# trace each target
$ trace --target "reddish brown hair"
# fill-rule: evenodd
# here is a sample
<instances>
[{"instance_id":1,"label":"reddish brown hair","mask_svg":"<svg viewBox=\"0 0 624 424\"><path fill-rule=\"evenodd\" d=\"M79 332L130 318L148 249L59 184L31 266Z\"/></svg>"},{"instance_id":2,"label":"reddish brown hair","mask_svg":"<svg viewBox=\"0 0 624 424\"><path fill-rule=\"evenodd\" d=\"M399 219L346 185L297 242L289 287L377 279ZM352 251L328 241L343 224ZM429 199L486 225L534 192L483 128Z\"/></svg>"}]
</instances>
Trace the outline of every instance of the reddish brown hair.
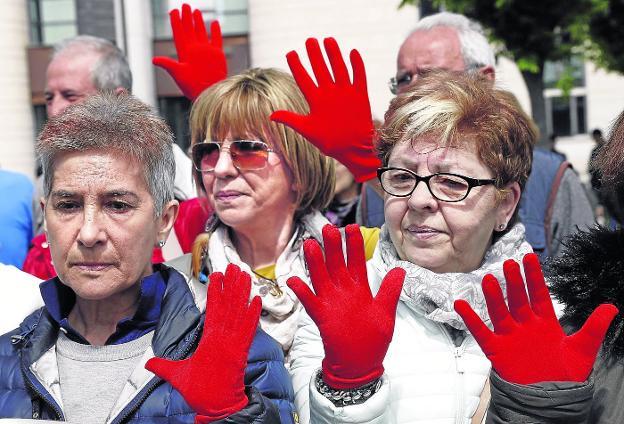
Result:
<instances>
[{"instance_id":1,"label":"reddish brown hair","mask_svg":"<svg viewBox=\"0 0 624 424\"><path fill-rule=\"evenodd\" d=\"M532 121L522 110L514 96L506 91L494 88L492 82L479 74L471 73L456 73L445 71L436 71L419 78L416 84L406 92L394 98L385 116L385 122L380 131L380 139L377 146L379 156L383 164L387 165L392 150L397 143L433 134L448 146L460 147L466 143L474 143L478 157L493 172L497 187L501 189L511 182L517 182L523 188L531 169L533 147L538 135L536 127Z\"/></svg>"}]
</instances>

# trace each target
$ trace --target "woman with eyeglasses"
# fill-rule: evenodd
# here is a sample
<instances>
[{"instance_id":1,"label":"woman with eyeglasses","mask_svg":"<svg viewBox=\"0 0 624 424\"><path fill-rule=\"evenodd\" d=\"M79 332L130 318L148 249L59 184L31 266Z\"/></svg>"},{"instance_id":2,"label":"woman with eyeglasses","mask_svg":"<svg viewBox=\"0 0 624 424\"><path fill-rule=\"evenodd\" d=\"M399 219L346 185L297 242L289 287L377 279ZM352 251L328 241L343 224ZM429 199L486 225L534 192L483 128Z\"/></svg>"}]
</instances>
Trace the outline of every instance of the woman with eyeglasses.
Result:
<instances>
[{"instance_id":1,"label":"woman with eyeglasses","mask_svg":"<svg viewBox=\"0 0 624 424\"><path fill-rule=\"evenodd\" d=\"M480 280L489 273L502 278L504 260L519 259L532 251L524 236L524 226L517 221L517 204L531 168L532 149L536 139L536 128L511 95L477 76L443 72L427 75L405 93L395 98L386 114L377 145L377 176L385 195L385 219L373 257L365 264L360 233L355 225L346 227L346 262L340 233L334 228L324 228L324 253L316 241L307 241L304 245L313 290L297 277L288 282L306 308L292 346L290 368L301 423L373 422L378 423L466 423L482 421L489 397L486 385L491 365L453 307L455 299L468 299L478 316L489 322ZM334 40L324 40L334 77L320 56L318 41L309 39L306 46L318 84L314 85L294 52L288 53L289 66L312 108L310 115L295 119L280 112L272 117L302 132L311 141L360 175L370 175L375 163L371 151L373 135L361 128L368 128L366 87L362 63L356 51L352 51L353 85ZM334 127L342 125L342 140L333 138ZM334 120L322 118L333 107Z\"/></svg>"}]
</instances>

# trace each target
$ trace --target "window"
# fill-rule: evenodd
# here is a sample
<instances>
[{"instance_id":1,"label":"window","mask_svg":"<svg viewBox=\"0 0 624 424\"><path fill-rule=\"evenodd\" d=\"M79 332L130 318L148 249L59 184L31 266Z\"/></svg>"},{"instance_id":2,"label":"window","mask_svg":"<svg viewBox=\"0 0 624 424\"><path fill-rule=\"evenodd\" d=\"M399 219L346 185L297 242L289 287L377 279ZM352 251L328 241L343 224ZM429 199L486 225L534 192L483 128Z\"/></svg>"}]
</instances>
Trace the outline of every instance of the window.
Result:
<instances>
[{"instance_id":1,"label":"window","mask_svg":"<svg viewBox=\"0 0 624 424\"><path fill-rule=\"evenodd\" d=\"M247 0L195 0L192 4L192 8L201 10L205 21L207 23L215 19L219 20L223 36L247 35L248 31L248 13ZM182 4L188 2L184 0L152 0L154 39L170 39L172 36L168 14L170 9L177 8L181 8Z\"/></svg>"},{"instance_id":2,"label":"window","mask_svg":"<svg viewBox=\"0 0 624 424\"><path fill-rule=\"evenodd\" d=\"M63 39L77 35L77 21L76 0L29 0L29 6L31 41L34 44L52 45Z\"/></svg>"},{"instance_id":3,"label":"window","mask_svg":"<svg viewBox=\"0 0 624 424\"><path fill-rule=\"evenodd\" d=\"M554 134L558 136L568 136L585 133L587 132L585 119L586 115L586 98L584 94L582 95L571 95L567 98L562 96L554 96L546 97L547 126L549 134Z\"/></svg>"},{"instance_id":4,"label":"window","mask_svg":"<svg viewBox=\"0 0 624 424\"><path fill-rule=\"evenodd\" d=\"M39 134L43 127L47 119L46 104L40 105L33 105L33 125L34 123L35 134Z\"/></svg>"},{"instance_id":5,"label":"window","mask_svg":"<svg viewBox=\"0 0 624 424\"><path fill-rule=\"evenodd\" d=\"M584 62L582 58L578 56L572 56L569 60L553 62L547 61L544 66L543 80L545 88L558 88L557 84L562 78L566 78L570 80L574 87L581 87L585 86L585 71Z\"/></svg>"},{"instance_id":6,"label":"window","mask_svg":"<svg viewBox=\"0 0 624 424\"><path fill-rule=\"evenodd\" d=\"M161 116L165 119L172 130L176 142L184 152L187 152L190 146L189 117L191 105L190 101L184 97L160 97L158 100L158 106Z\"/></svg>"},{"instance_id":7,"label":"window","mask_svg":"<svg viewBox=\"0 0 624 424\"><path fill-rule=\"evenodd\" d=\"M586 112L585 66L582 58L573 55L569 60L556 62L547 62L544 67L544 92L546 115L546 124L548 133L560 136L570 136L587 132L586 123ZM562 91L562 85L569 89L568 96Z\"/></svg>"}]
</instances>

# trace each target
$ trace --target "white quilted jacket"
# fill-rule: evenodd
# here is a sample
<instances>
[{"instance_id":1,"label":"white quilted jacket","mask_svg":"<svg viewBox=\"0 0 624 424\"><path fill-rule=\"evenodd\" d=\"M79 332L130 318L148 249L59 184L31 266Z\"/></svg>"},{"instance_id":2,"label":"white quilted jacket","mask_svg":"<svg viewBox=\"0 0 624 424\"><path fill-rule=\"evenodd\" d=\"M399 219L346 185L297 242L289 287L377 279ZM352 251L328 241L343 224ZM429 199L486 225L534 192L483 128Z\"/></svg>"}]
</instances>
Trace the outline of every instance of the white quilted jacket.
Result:
<instances>
[{"instance_id":1,"label":"white quilted jacket","mask_svg":"<svg viewBox=\"0 0 624 424\"><path fill-rule=\"evenodd\" d=\"M490 370L490 364L471 335L466 337L460 347L456 347L443 325L425 318L399 300L394 335L384 362L383 387L363 404L345 407L336 407L316 391L314 378L324 356L322 342L316 326L307 314L303 314L290 354L291 359L290 368L296 397L295 402L300 415L300 422L316 424L327 423L388 423L393 424L426 423L444 424L469 423L476 409ZM377 293L382 278L368 262L368 274L373 294Z\"/></svg>"}]
</instances>

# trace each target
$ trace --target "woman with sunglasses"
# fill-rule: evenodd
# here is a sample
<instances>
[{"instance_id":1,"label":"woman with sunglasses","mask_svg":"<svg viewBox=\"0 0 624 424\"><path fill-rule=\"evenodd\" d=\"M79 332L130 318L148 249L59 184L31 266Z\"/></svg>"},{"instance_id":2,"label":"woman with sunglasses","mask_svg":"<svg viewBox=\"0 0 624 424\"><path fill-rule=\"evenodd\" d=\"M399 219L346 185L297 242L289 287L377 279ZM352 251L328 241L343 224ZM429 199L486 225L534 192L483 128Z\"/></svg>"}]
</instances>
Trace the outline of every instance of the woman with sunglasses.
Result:
<instances>
[{"instance_id":1,"label":"woman with sunglasses","mask_svg":"<svg viewBox=\"0 0 624 424\"><path fill-rule=\"evenodd\" d=\"M215 212L204 233L196 240L191 260L187 257L182 259L195 277L201 280L212 272L224 270L230 262L252 275L252 294L262 297L263 311L260 321L261 327L281 344L286 353L290 348L302 307L295 295L286 285L287 278L296 275L308 279L301 244L307 238L322 239L321 230L329 222L319 211L325 208L331 199L334 185L334 165L332 160L290 128L271 122L268 117L277 109L290 109L304 114L307 110L305 100L291 76L275 69L252 69L215 84L203 92L194 102L190 118L192 144L191 151L196 182L200 195L206 197ZM365 231L370 256L375 245L377 231Z\"/></svg>"},{"instance_id":2,"label":"woman with sunglasses","mask_svg":"<svg viewBox=\"0 0 624 424\"><path fill-rule=\"evenodd\" d=\"M306 308L292 346L290 368L301 423L360 422L389 423L434 422L438 423L481 422L488 399L486 384L491 364L452 307L456 299L468 299L482 319L489 320L480 283L485 274L501 275L505 259L520 259L532 250L524 236L524 228L517 220L517 204L531 168L532 149L537 135L533 125L511 94L497 89L478 76L441 73L429 75L392 101L379 134L377 176L385 195L385 223L372 259L365 264L358 227L346 227L346 265L339 231L330 227L324 229L324 255L316 242L307 240L304 246L314 292L298 278L288 282ZM311 80L293 51L287 57L295 77L310 104L311 114L297 118L278 112L272 117L299 130L311 141L361 176L373 174L372 135L361 128L371 128L363 67L357 51L352 51L353 85L334 39L324 41L333 72L333 80L322 58L319 43L311 38L306 45L318 84L307 84ZM335 123L343 123L341 141L333 138ZM330 121L327 110L334 110ZM342 96L329 95L339 90Z\"/></svg>"}]
</instances>

